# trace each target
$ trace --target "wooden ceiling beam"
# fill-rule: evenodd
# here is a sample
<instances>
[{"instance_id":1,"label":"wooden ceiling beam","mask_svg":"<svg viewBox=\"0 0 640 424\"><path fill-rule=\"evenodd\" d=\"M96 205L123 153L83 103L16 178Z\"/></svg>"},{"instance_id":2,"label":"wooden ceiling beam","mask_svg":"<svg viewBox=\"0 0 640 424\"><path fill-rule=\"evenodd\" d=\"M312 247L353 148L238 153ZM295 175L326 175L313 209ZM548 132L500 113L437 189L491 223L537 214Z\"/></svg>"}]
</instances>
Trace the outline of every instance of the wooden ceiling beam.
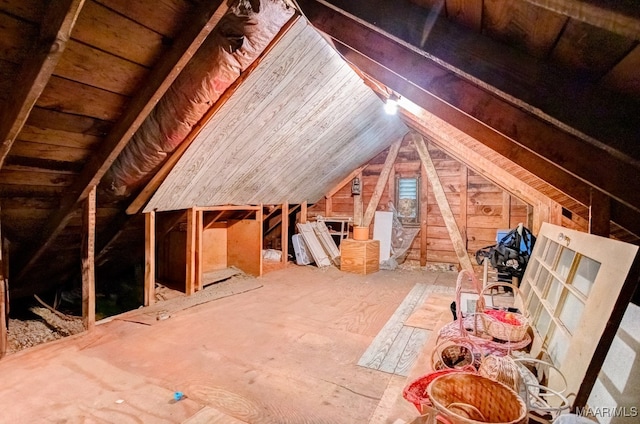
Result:
<instances>
[{"instance_id":1,"label":"wooden ceiling beam","mask_svg":"<svg viewBox=\"0 0 640 424\"><path fill-rule=\"evenodd\" d=\"M640 14L637 10L637 4L626 2L629 8L634 8L628 10L614 9L614 6L619 7L626 7L624 2L607 2L607 5L602 5L582 0L524 0L527 2L548 10L564 15L568 17L606 30L635 40L640 40Z\"/></svg>"},{"instance_id":2,"label":"wooden ceiling beam","mask_svg":"<svg viewBox=\"0 0 640 424\"><path fill-rule=\"evenodd\" d=\"M640 180L640 170L610 150L600 148L570 134L464 79L440 65L431 58L319 2L305 1L303 9L313 25L333 38L339 51L352 63L361 70L440 118L463 130L478 140L494 149L500 148L505 156L530 170L529 160L533 158L540 167L534 173L567 194L585 204L589 203L588 184L636 211L640 211L640 192L633 190L627 182L631 180Z\"/></svg>"},{"instance_id":3,"label":"wooden ceiling beam","mask_svg":"<svg viewBox=\"0 0 640 424\"><path fill-rule=\"evenodd\" d=\"M132 100L122 116L101 144L99 150L85 167L61 202L61 206L45 225L40 242L32 254L27 255L27 261L17 275L17 280L22 280L45 251L50 248L55 239L68 223L72 215L89 193L92 187L98 184L113 162L152 110L223 16L228 9L227 1L218 0L211 2L205 2L193 15L193 20L186 25L163 59L151 72L146 83Z\"/></svg>"},{"instance_id":4,"label":"wooden ceiling beam","mask_svg":"<svg viewBox=\"0 0 640 424\"><path fill-rule=\"evenodd\" d=\"M78 16L84 4L84 0L53 0L49 4L42 23L39 37L27 59L21 67L20 80L13 85L14 89L1 109L0 118L0 168L1 168L17 136L22 129L33 107L43 91L64 51Z\"/></svg>"}]
</instances>

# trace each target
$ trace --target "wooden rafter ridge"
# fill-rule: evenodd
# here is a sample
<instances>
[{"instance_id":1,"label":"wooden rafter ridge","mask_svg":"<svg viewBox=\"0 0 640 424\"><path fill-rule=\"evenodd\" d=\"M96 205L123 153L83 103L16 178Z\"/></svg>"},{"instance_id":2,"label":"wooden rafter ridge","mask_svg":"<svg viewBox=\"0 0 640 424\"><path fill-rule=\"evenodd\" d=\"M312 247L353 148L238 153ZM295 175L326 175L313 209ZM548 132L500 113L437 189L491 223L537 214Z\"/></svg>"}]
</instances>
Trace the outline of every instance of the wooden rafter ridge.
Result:
<instances>
[{"instance_id":1,"label":"wooden rafter ridge","mask_svg":"<svg viewBox=\"0 0 640 424\"><path fill-rule=\"evenodd\" d=\"M438 116L463 129L485 144L496 140L511 145L516 145L533 153L544 160L549 168L556 168L600 190L636 211L640 211L640 191L630 190L625 181L631 178L640 180L640 170L634 162L594 143L590 143L546 120L512 104L492 91L481 88L443 66L441 60L437 61L382 33L360 23L337 11L318 2L304 0L305 12L315 27L332 36L338 49L347 60L395 91ZM619 170L614 174L610 173L613 168Z\"/></svg>"},{"instance_id":2,"label":"wooden rafter ridge","mask_svg":"<svg viewBox=\"0 0 640 424\"><path fill-rule=\"evenodd\" d=\"M194 16L193 21L186 25L165 56L165 59L153 68L147 80L148 81L133 99L122 116L101 144L99 150L86 166L61 202L61 206L45 225L41 242L33 253L27 256L28 260L17 275L17 279L21 280L53 242L69 221L72 214L89 193L92 187L98 184L108 169L152 110L180 73L228 9L226 2L219 0L210 3L206 2Z\"/></svg>"},{"instance_id":3,"label":"wooden rafter ridge","mask_svg":"<svg viewBox=\"0 0 640 424\"><path fill-rule=\"evenodd\" d=\"M569 17L629 38L636 40L640 40L640 15L636 11L636 16L631 16L625 11L619 10L615 10L611 7L597 5L583 0L524 0L527 2L543 8ZM629 7L638 7L633 5Z\"/></svg>"},{"instance_id":4,"label":"wooden rafter ridge","mask_svg":"<svg viewBox=\"0 0 640 424\"><path fill-rule=\"evenodd\" d=\"M271 50L288 30L300 17L296 13L281 29L265 49L251 65L232 83L192 129L186 139L170 154L161 167L154 175L129 206L126 210L127 214L136 214L144 207L162 183L197 136L216 113L226 102L259 64L267 53Z\"/></svg>"},{"instance_id":5,"label":"wooden rafter ridge","mask_svg":"<svg viewBox=\"0 0 640 424\"><path fill-rule=\"evenodd\" d=\"M26 122L33 107L47 84L65 49L78 16L84 4L85 0L54 0L50 2L44 17L38 42L33 44L34 48L23 65L20 80L13 85L14 89L1 109L0 119L0 167L2 167L14 141Z\"/></svg>"}]
</instances>

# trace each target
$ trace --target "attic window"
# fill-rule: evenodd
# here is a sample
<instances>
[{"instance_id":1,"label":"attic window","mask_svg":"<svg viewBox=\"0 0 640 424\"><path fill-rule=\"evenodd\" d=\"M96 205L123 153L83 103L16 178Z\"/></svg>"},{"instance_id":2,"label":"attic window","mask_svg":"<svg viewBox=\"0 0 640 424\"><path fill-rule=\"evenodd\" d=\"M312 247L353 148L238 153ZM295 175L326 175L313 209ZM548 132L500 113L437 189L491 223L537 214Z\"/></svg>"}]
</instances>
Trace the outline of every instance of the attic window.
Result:
<instances>
[{"instance_id":1,"label":"attic window","mask_svg":"<svg viewBox=\"0 0 640 424\"><path fill-rule=\"evenodd\" d=\"M397 178L396 183L396 197L395 202L398 214L398 217L403 224L416 225L419 223L419 178Z\"/></svg>"}]
</instances>

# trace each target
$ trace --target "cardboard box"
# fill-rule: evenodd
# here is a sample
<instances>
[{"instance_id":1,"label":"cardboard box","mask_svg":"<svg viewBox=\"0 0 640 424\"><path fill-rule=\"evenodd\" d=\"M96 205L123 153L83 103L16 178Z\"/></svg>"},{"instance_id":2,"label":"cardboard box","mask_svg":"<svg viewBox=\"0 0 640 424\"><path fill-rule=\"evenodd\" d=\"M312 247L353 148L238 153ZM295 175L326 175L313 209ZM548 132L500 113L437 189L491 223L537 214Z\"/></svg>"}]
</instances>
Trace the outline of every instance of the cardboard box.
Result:
<instances>
[{"instance_id":1,"label":"cardboard box","mask_svg":"<svg viewBox=\"0 0 640 424\"><path fill-rule=\"evenodd\" d=\"M380 243L378 240L361 240L345 239L340 243L341 257L341 270L359 274L369 274L379 271L379 265Z\"/></svg>"}]
</instances>

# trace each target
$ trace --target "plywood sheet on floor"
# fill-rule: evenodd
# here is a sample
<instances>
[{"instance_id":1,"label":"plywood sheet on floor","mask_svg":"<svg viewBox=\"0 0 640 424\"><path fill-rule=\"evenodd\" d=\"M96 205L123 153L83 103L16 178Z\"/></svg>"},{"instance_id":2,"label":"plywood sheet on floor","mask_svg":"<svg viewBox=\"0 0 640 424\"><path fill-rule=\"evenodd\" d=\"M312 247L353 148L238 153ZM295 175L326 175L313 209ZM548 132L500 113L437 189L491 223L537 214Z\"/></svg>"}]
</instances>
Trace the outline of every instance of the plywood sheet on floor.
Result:
<instances>
[{"instance_id":1,"label":"plywood sheet on floor","mask_svg":"<svg viewBox=\"0 0 640 424\"><path fill-rule=\"evenodd\" d=\"M451 314L450 308L450 304L454 299L451 293L445 295L441 294L431 293L424 301L422 305L418 305L411 315L407 319L404 324L407 326L421 328L427 330L433 330L436 324L440 321L443 314Z\"/></svg>"},{"instance_id":2,"label":"plywood sheet on floor","mask_svg":"<svg viewBox=\"0 0 640 424\"><path fill-rule=\"evenodd\" d=\"M418 281L436 280L424 271L384 271L366 276L344 273L334 268L291 266L255 280L262 288L193 306L151 326L117 319L97 325L94 332L26 350L1 360L0 411L13 422L37 422L44 417L55 416L54 422L82 422L83 416L104 423L154 422L181 423L191 419L193 424L208 414L224 414L234 420L250 423L340 424L367 423L383 397L393 375L358 366L357 362L377 334ZM182 391L187 397L181 402L172 402L174 391ZM376 313L370 320L364 317L377 301Z\"/></svg>"}]
</instances>

